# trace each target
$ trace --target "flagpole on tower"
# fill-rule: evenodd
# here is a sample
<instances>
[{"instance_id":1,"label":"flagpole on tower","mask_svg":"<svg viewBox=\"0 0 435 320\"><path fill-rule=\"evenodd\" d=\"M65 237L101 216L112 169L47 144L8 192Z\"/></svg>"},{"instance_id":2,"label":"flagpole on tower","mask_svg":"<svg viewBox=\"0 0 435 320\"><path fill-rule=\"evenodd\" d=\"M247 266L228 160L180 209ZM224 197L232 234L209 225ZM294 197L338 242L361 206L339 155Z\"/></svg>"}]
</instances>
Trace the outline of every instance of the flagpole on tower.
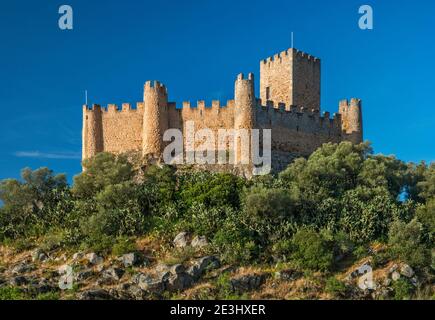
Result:
<instances>
[{"instance_id":1,"label":"flagpole on tower","mask_svg":"<svg viewBox=\"0 0 435 320\"><path fill-rule=\"evenodd\" d=\"M291 47L293 50L294 46L294 32L291 32Z\"/></svg>"},{"instance_id":2,"label":"flagpole on tower","mask_svg":"<svg viewBox=\"0 0 435 320\"><path fill-rule=\"evenodd\" d=\"M88 105L88 93L86 89L85 92L85 104Z\"/></svg>"}]
</instances>

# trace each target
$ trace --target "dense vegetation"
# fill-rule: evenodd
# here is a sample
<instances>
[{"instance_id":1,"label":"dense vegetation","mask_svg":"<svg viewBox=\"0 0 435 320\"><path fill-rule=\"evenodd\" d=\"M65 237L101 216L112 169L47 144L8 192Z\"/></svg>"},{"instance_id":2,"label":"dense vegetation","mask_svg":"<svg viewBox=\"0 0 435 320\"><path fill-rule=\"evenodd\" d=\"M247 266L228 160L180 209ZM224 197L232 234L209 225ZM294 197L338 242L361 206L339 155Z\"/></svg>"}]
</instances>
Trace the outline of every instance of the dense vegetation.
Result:
<instances>
[{"instance_id":1,"label":"dense vegetation","mask_svg":"<svg viewBox=\"0 0 435 320\"><path fill-rule=\"evenodd\" d=\"M353 145L349 143L324 145L307 159L298 159L277 176L262 176L249 180L226 173L214 173L176 170L168 166L155 166L139 167L126 157L102 153L84 163L87 170L75 177L73 187L68 186L64 175L55 175L47 167L36 170L23 169L21 180L8 179L0 182L0 200L4 203L0 210L0 241L25 246L29 239L42 239L43 245L50 249L57 247L78 247L101 251L122 251L124 247L130 247L133 237L148 236L161 240L162 248L169 244L178 231L207 236L211 244L209 251L220 255L224 262L240 265L290 261L305 270L318 271L333 271L343 256L361 256L375 242L385 245L388 249L379 254L379 260L387 258L400 260L423 272L434 272L433 249L435 225L435 165L405 163L391 156L373 155L369 144ZM333 290L340 290L340 285L333 278L327 284Z\"/></svg>"}]
</instances>

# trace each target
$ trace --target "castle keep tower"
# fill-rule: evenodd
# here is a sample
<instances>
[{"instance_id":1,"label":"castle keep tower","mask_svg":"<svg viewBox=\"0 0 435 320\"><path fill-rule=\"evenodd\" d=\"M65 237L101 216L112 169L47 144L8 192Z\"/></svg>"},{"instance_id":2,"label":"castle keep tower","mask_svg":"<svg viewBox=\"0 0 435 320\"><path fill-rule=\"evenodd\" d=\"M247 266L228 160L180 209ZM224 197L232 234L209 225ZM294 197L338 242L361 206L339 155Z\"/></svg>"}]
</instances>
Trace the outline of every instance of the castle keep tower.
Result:
<instances>
[{"instance_id":1,"label":"castle keep tower","mask_svg":"<svg viewBox=\"0 0 435 320\"><path fill-rule=\"evenodd\" d=\"M168 129L168 100L166 87L158 81L150 82L152 81L146 81L144 88L144 103L143 124L142 147L142 151L143 155L152 155L159 159L164 150L163 137L164 131Z\"/></svg>"},{"instance_id":2,"label":"castle keep tower","mask_svg":"<svg viewBox=\"0 0 435 320\"><path fill-rule=\"evenodd\" d=\"M289 49L287 50L261 61L260 64L260 97L264 105L270 100L276 107L280 103L285 103L287 111L292 106L304 107L308 110L320 110L320 86L321 64L319 59L295 49Z\"/></svg>"}]
</instances>

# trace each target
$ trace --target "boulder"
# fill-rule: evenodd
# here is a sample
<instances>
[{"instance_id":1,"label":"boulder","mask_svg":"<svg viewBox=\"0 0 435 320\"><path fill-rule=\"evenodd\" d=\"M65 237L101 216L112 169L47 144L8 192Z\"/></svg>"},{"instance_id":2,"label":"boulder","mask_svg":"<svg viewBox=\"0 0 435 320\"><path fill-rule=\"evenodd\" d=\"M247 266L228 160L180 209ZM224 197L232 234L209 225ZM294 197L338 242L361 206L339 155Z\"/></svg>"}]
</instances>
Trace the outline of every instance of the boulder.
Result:
<instances>
[{"instance_id":1,"label":"boulder","mask_svg":"<svg viewBox=\"0 0 435 320\"><path fill-rule=\"evenodd\" d=\"M80 271L74 274L74 277L75 281L79 281L79 282L87 279L93 276L94 274L93 270L91 269L87 269Z\"/></svg>"},{"instance_id":2,"label":"boulder","mask_svg":"<svg viewBox=\"0 0 435 320\"><path fill-rule=\"evenodd\" d=\"M258 289L265 281L265 276L260 274L247 274L249 275L244 275L233 278L230 280L230 284L232 291L241 293Z\"/></svg>"},{"instance_id":3,"label":"boulder","mask_svg":"<svg viewBox=\"0 0 435 320\"><path fill-rule=\"evenodd\" d=\"M77 297L80 300L112 300L113 296L106 290L102 289L91 289L80 293Z\"/></svg>"},{"instance_id":4,"label":"boulder","mask_svg":"<svg viewBox=\"0 0 435 320\"><path fill-rule=\"evenodd\" d=\"M49 257L48 256L43 250L38 248L39 249L35 249L31 254L33 263L34 262L43 262L47 260L48 260Z\"/></svg>"},{"instance_id":5,"label":"boulder","mask_svg":"<svg viewBox=\"0 0 435 320\"><path fill-rule=\"evenodd\" d=\"M276 271L274 275L275 279L286 281L292 281L298 279L302 276L302 273L291 269L287 269L287 270Z\"/></svg>"},{"instance_id":6,"label":"boulder","mask_svg":"<svg viewBox=\"0 0 435 320\"><path fill-rule=\"evenodd\" d=\"M399 272L395 271L391 274L391 277L394 282L395 281L399 280L401 276Z\"/></svg>"},{"instance_id":7,"label":"boulder","mask_svg":"<svg viewBox=\"0 0 435 320\"><path fill-rule=\"evenodd\" d=\"M112 280L114 281L118 281L121 279L125 272L123 269L114 267L111 267L104 271L102 275L104 279Z\"/></svg>"},{"instance_id":8,"label":"boulder","mask_svg":"<svg viewBox=\"0 0 435 320\"><path fill-rule=\"evenodd\" d=\"M128 253L121 256L118 259L126 268L139 265L141 262L140 256L136 253L132 252L134 253Z\"/></svg>"},{"instance_id":9,"label":"boulder","mask_svg":"<svg viewBox=\"0 0 435 320\"><path fill-rule=\"evenodd\" d=\"M165 288L165 284L163 280L161 279L150 276L152 275L141 273L135 274L132 278L133 283L137 284L140 289L153 293L161 293Z\"/></svg>"},{"instance_id":10,"label":"boulder","mask_svg":"<svg viewBox=\"0 0 435 320\"><path fill-rule=\"evenodd\" d=\"M170 268L170 272L173 274L179 274L185 272L185 267L181 264L175 264L177 265L174 265Z\"/></svg>"},{"instance_id":11,"label":"boulder","mask_svg":"<svg viewBox=\"0 0 435 320\"><path fill-rule=\"evenodd\" d=\"M408 265L407 264L403 264L400 269L400 274L408 278L412 278L413 277L415 273L413 269Z\"/></svg>"},{"instance_id":12,"label":"boulder","mask_svg":"<svg viewBox=\"0 0 435 320\"><path fill-rule=\"evenodd\" d=\"M85 257L88 261L90 264L95 265L101 264L104 260L103 258L95 253L87 253Z\"/></svg>"},{"instance_id":13,"label":"boulder","mask_svg":"<svg viewBox=\"0 0 435 320\"><path fill-rule=\"evenodd\" d=\"M191 246L195 248L202 248L208 246L209 244L206 237L204 236L195 236L191 242Z\"/></svg>"},{"instance_id":14,"label":"boulder","mask_svg":"<svg viewBox=\"0 0 435 320\"><path fill-rule=\"evenodd\" d=\"M26 262L22 262L12 268L11 272L14 274L22 274L35 270L35 268L33 265L25 263Z\"/></svg>"},{"instance_id":15,"label":"boulder","mask_svg":"<svg viewBox=\"0 0 435 320\"><path fill-rule=\"evenodd\" d=\"M187 246L188 244L188 233L186 232L181 232L174 238L173 243L176 248L183 248Z\"/></svg>"},{"instance_id":16,"label":"boulder","mask_svg":"<svg viewBox=\"0 0 435 320\"><path fill-rule=\"evenodd\" d=\"M180 272L182 273L172 274L169 278L166 285L166 289L169 291L174 292L180 291L188 288L192 286L194 282L194 279L188 274L184 272Z\"/></svg>"},{"instance_id":17,"label":"boulder","mask_svg":"<svg viewBox=\"0 0 435 320\"><path fill-rule=\"evenodd\" d=\"M208 271L209 270L216 269L220 267L220 262L218 258L214 256L206 256L197 260L197 262L196 262L202 272Z\"/></svg>"},{"instance_id":18,"label":"boulder","mask_svg":"<svg viewBox=\"0 0 435 320\"><path fill-rule=\"evenodd\" d=\"M75 261L83 259L85 255L83 252L77 252L73 254L72 259Z\"/></svg>"},{"instance_id":19,"label":"boulder","mask_svg":"<svg viewBox=\"0 0 435 320\"><path fill-rule=\"evenodd\" d=\"M29 283L29 281L26 277L22 276L17 276L9 279L9 285L14 287L21 286L25 285Z\"/></svg>"}]
</instances>

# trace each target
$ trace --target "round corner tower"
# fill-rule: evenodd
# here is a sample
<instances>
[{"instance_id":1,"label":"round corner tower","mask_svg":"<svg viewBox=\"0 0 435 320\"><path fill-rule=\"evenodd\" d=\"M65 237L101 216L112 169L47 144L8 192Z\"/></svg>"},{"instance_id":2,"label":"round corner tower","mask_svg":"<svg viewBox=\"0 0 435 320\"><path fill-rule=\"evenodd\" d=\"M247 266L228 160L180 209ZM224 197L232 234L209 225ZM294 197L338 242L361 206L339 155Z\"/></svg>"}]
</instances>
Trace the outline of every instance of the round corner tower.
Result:
<instances>
[{"instance_id":1,"label":"round corner tower","mask_svg":"<svg viewBox=\"0 0 435 320\"><path fill-rule=\"evenodd\" d=\"M342 114L342 130L347 134L350 141L356 144L363 142L363 130L362 107L362 103L360 99L352 98L349 104L347 100L340 101L339 109L339 113Z\"/></svg>"},{"instance_id":2,"label":"round corner tower","mask_svg":"<svg viewBox=\"0 0 435 320\"><path fill-rule=\"evenodd\" d=\"M254 90L254 75L250 72L247 79L244 78L243 74L239 74L235 82L235 115L234 119L235 125L235 129L252 129L255 124L255 116L254 112L255 110L256 100Z\"/></svg>"},{"instance_id":3,"label":"round corner tower","mask_svg":"<svg viewBox=\"0 0 435 320\"><path fill-rule=\"evenodd\" d=\"M143 155L152 155L157 158L160 158L163 152L164 147L163 140L163 134L168 128L168 100L166 87L158 81L150 82L152 81L147 81L144 86L144 106L143 125L142 148Z\"/></svg>"},{"instance_id":4,"label":"round corner tower","mask_svg":"<svg viewBox=\"0 0 435 320\"><path fill-rule=\"evenodd\" d=\"M244 164L248 164L250 161L250 141L251 131L255 125L255 112L256 100L254 90L254 77L252 73L249 73L248 78L244 78L243 74L239 74L235 82L235 102L234 125L234 129L238 130L237 134L238 140L236 144L237 145L237 149L236 153L238 161ZM249 140L248 144L242 142L243 134L247 134ZM243 133L241 129L247 130Z\"/></svg>"}]
</instances>

